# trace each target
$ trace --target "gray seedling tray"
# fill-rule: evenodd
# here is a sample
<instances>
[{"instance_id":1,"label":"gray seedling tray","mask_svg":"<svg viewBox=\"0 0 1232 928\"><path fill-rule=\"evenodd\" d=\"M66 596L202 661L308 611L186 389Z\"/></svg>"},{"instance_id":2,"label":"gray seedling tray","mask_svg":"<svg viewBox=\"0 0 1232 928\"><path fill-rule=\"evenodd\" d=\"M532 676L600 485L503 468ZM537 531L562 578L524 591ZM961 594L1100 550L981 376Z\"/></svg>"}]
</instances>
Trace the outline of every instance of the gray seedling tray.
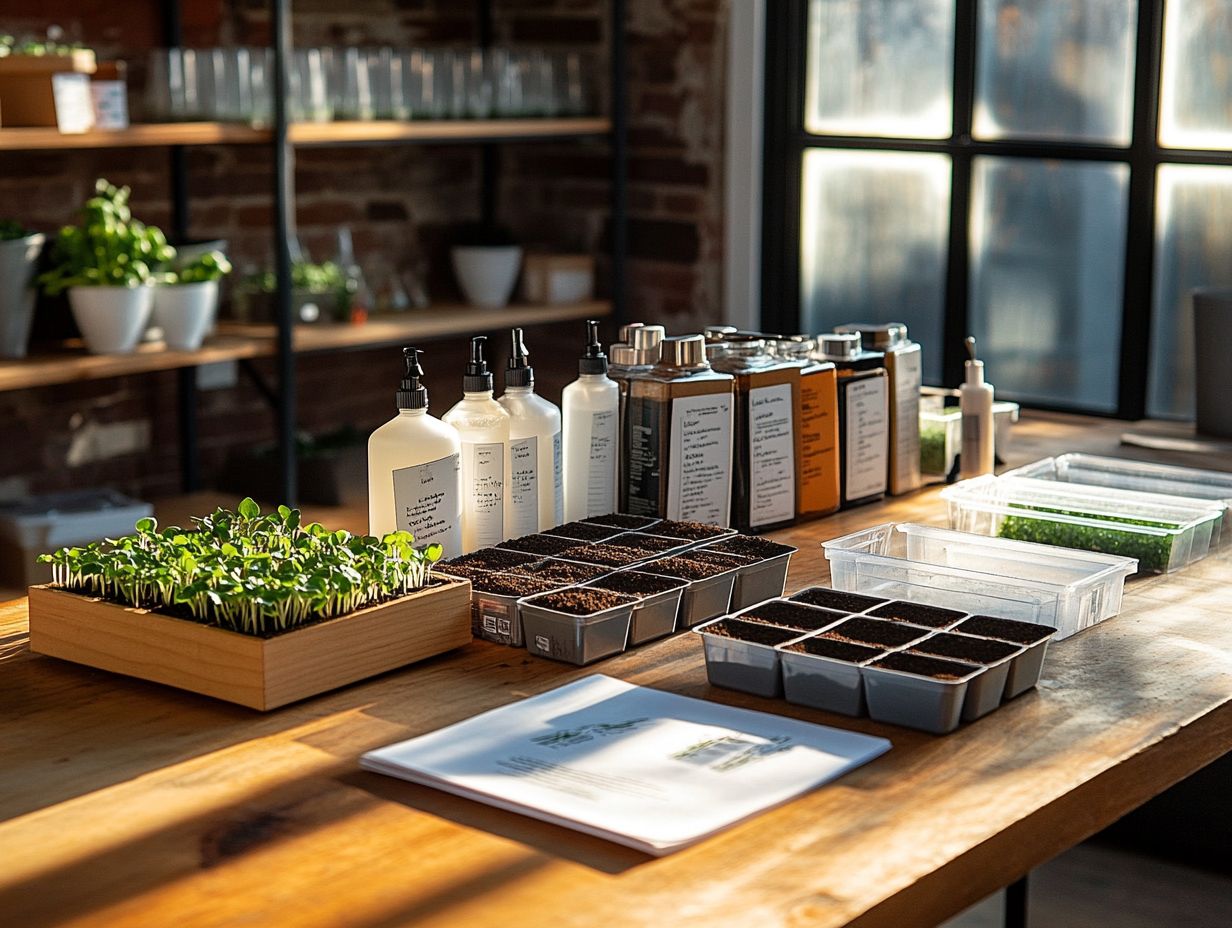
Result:
<instances>
[{"instance_id":1,"label":"gray seedling tray","mask_svg":"<svg viewBox=\"0 0 1232 928\"><path fill-rule=\"evenodd\" d=\"M708 680L710 684L769 698L781 697L783 693L780 665L780 653L775 646L740 640L721 635L707 633L706 628L724 619L718 619L693 629L703 640Z\"/></svg>"},{"instance_id":2,"label":"gray seedling tray","mask_svg":"<svg viewBox=\"0 0 1232 928\"><path fill-rule=\"evenodd\" d=\"M534 604L537 596L524 598L519 602L526 647L530 653L579 665L584 665L624 651L628 642L632 615L637 602L630 596L630 601L587 616L578 616Z\"/></svg>"},{"instance_id":3,"label":"gray seedling tray","mask_svg":"<svg viewBox=\"0 0 1232 928\"><path fill-rule=\"evenodd\" d=\"M709 620L722 616L729 612L737 567L732 569L698 580L689 580L681 599L678 616L677 628L691 628ZM652 563L646 565L647 572L655 573Z\"/></svg>"},{"instance_id":4,"label":"gray seedling tray","mask_svg":"<svg viewBox=\"0 0 1232 928\"><path fill-rule=\"evenodd\" d=\"M925 650L932 636L914 644L910 649L930 656L984 666L985 672L970 682L965 701L962 716L963 721L973 721L986 715L998 708L1003 700L1007 682L1013 662L1024 652L1023 645L961 633L940 631L936 634L946 634L978 640L995 641L1017 649L1002 658L989 662L978 661L970 658L958 658L947 655L933 655Z\"/></svg>"},{"instance_id":5,"label":"gray seedling tray","mask_svg":"<svg viewBox=\"0 0 1232 928\"><path fill-rule=\"evenodd\" d=\"M940 680L892 669L877 667L870 664L861 668L869 714L874 720L903 726L936 734L945 734L954 730L959 724L970 681L986 671L984 667L970 664L971 672L959 680Z\"/></svg>"},{"instance_id":6,"label":"gray seedling tray","mask_svg":"<svg viewBox=\"0 0 1232 928\"><path fill-rule=\"evenodd\" d=\"M523 630L518 604L519 596L486 593L476 590L472 590L471 612L472 616L472 633L477 637L500 644L522 648L524 642Z\"/></svg>"},{"instance_id":7,"label":"gray seedling tray","mask_svg":"<svg viewBox=\"0 0 1232 928\"><path fill-rule=\"evenodd\" d=\"M790 560L796 549L765 559L751 562L738 568L733 588L731 610L736 611L772 598L780 597L784 594Z\"/></svg>"},{"instance_id":8,"label":"gray seedling tray","mask_svg":"<svg viewBox=\"0 0 1232 928\"><path fill-rule=\"evenodd\" d=\"M1011 660L1003 696L1003 700L1010 700L1034 688L1039 683L1048 645L1057 629L1047 626L1041 626L1041 634L1047 632L1046 636L1032 644L1025 645L1024 650ZM961 631L962 621L950 631L965 634L971 633ZM981 635L980 637L996 638L996 635ZM1009 642L1017 645L1021 642Z\"/></svg>"},{"instance_id":9,"label":"gray seedling tray","mask_svg":"<svg viewBox=\"0 0 1232 928\"><path fill-rule=\"evenodd\" d=\"M784 694L788 702L854 717L866 715L866 702L861 668L865 662L853 663L826 656L784 650L787 646L796 642L787 642L779 647ZM883 649L875 648L879 653L867 660L877 659L886 653Z\"/></svg>"},{"instance_id":10,"label":"gray seedling tray","mask_svg":"<svg viewBox=\"0 0 1232 928\"><path fill-rule=\"evenodd\" d=\"M680 603L688 582L674 578L664 578L676 582L680 585L667 590L641 597L633 609L629 638L629 646L639 645L672 634L676 629ZM587 581L585 586L603 588L602 580ZM638 596L639 594L630 593L625 595ZM635 571L643 574L647 571Z\"/></svg>"}]
</instances>

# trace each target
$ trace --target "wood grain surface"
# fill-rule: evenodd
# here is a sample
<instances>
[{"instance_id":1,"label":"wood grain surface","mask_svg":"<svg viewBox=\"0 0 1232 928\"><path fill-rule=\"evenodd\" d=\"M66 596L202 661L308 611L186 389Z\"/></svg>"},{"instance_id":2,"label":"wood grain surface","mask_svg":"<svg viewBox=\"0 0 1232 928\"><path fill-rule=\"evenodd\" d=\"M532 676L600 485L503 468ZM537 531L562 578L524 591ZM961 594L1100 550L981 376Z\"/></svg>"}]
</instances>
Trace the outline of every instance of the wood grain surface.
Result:
<instances>
[{"instance_id":1,"label":"wood grain surface","mask_svg":"<svg viewBox=\"0 0 1232 928\"><path fill-rule=\"evenodd\" d=\"M581 670L485 642L268 715L28 653L24 601L0 606L0 845L0 922L16 925L198 926L281 925L361 928L491 926L522 928L593 926L932 926L1086 837L1232 748L1232 565L1212 557L1179 574L1132 582L1122 615L1052 648L1039 689L947 737L934 737L708 687L698 639L684 634ZM366 750L437 728L594 672L685 694L887 736L892 751L833 784L660 861L560 828L359 770L356 758ZM790 589L827 580L819 541L891 518L944 522L934 490L775 534L802 547L789 576ZM1034 418L1019 430L1015 461L1037 458L1042 450L1113 449L1121 425L1054 416Z\"/></svg>"}]
</instances>

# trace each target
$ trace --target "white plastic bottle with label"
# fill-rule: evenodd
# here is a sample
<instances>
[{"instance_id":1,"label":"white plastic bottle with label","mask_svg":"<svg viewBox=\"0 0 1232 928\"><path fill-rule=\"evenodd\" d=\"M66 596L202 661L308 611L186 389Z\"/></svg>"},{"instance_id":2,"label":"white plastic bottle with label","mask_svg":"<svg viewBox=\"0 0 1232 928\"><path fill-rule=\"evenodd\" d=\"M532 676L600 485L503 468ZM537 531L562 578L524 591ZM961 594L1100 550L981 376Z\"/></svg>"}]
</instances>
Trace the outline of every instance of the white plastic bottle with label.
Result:
<instances>
[{"instance_id":1,"label":"white plastic bottle with label","mask_svg":"<svg viewBox=\"0 0 1232 928\"><path fill-rule=\"evenodd\" d=\"M608 362L598 338L598 321L588 320L588 342L578 364L579 378L564 388L562 400L564 449L563 464L565 521L572 521L609 513L616 509L616 483L618 458L619 386L607 376Z\"/></svg>"},{"instance_id":2,"label":"white plastic bottle with label","mask_svg":"<svg viewBox=\"0 0 1232 928\"><path fill-rule=\"evenodd\" d=\"M960 387L961 433L960 478L964 479L994 473L995 467L994 426L992 410L995 388L984 380L984 363L975 357L975 338L967 337L966 345L970 358L965 363L965 381Z\"/></svg>"},{"instance_id":3,"label":"white plastic bottle with label","mask_svg":"<svg viewBox=\"0 0 1232 928\"><path fill-rule=\"evenodd\" d=\"M509 441L510 435L510 415L493 397L493 380L484 356L486 337L479 336L471 339L471 355L463 380L464 397L442 419L457 430L461 440L461 468L463 501L462 548L464 553L500 543L510 537L507 527L509 505L506 491L510 481Z\"/></svg>"},{"instance_id":4,"label":"white plastic bottle with label","mask_svg":"<svg viewBox=\"0 0 1232 928\"><path fill-rule=\"evenodd\" d=\"M400 529L413 533L415 545L441 544L446 558L462 554L461 440L456 429L428 414L428 392L422 384L423 373L417 348L404 348L406 370L397 393L398 415L377 429L368 441L369 534L380 536Z\"/></svg>"},{"instance_id":5,"label":"white plastic bottle with label","mask_svg":"<svg viewBox=\"0 0 1232 928\"><path fill-rule=\"evenodd\" d=\"M510 500L508 534L512 537L533 534L563 523L562 418L558 407L534 393L534 370L529 364L521 327L512 331L512 349L505 375L505 392L498 401L510 415L510 444L511 476L508 495Z\"/></svg>"}]
</instances>

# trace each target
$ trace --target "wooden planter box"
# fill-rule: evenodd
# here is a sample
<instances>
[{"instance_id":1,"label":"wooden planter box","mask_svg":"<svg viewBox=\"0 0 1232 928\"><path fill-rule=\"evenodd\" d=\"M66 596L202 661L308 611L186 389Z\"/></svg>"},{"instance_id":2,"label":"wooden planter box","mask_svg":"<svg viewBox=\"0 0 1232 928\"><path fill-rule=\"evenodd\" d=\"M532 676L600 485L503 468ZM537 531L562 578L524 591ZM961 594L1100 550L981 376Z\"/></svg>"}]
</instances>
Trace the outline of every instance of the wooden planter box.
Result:
<instances>
[{"instance_id":1,"label":"wooden planter box","mask_svg":"<svg viewBox=\"0 0 1232 928\"><path fill-rule=\"evenodd\" d=\"M29 588L30 648L34 652L175 687L265 711L457 648L471 642L471 589L468 581L457 581L418 592L397 600L265 640L72 593L46 585Z\"/></svg>"}]
</instances>

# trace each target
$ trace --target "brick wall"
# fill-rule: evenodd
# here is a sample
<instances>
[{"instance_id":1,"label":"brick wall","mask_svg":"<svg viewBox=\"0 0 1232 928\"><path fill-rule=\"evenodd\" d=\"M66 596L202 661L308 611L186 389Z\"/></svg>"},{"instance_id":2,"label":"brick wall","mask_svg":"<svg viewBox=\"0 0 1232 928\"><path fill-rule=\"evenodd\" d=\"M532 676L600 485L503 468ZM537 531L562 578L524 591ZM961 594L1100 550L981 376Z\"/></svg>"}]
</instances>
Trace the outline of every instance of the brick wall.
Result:
<instances>
[{"instance_id":1,"label":"brick wall","mask_svg":"<svg viewBox=\"0 0 1232 928\"><path fill-rule=\"evenodd\" d=\"M722 122L726 4L723 0L630 0L630 316L664 322L674 331L688 331L720 316ZM298 223L302 241L317 260L332 255L337 224L351 224L358 255L365 266L422 263L434 299L456 296L446 255L456 224L478 217L478 153L474 146L304 149L297 158ZM175 374L159 374L0 394L0 423L24 437L14 452L0 456L0 497L65 487L110 484L151 498L177 491L179 482ZM527 243L602 253L607 248L608 154L605 142L501 146L500 217ZM67 221L98 175L134 187L134 211L153 224L169 224L167 153L153 150L0 154L0 212L50 230ZM228 239L237 268L256 268L270 260L270 153L259 147L236 146L190 150L191 236ZM351 0L342 7L326 0L295 0L295 41L300 44L472 42L475 24L469 5L433 0ZM320 432L348 424L366 432L389 416L398 357L387 350L336 354L300 361L300 421L305 431ZM498 41L585 49L593 54L601 94L606 93L607 3L602 0L500 0L496 28ZM39 9L98 49L133 60L133 82L142 81L145 53L161 41L156 0L132 0L118 22L111 0L45 0ZM232 448L272 440L272 418L256 390L242 378L236 387L200 393L202 465L208 480ZM269 40L264 0L182 0L186 44L259 43ZM554 399L573 373L572 359L577 333L557 329L528 333L543 392ZM441 413L456 396L465 343L457 341L428 346L435 409ZM0 0L0 26L33 27L27 2ZM608 267L600 257L601 288L606 286ZM268 363L257 366L272 382Z\"/></svg>"}]
</instances>

